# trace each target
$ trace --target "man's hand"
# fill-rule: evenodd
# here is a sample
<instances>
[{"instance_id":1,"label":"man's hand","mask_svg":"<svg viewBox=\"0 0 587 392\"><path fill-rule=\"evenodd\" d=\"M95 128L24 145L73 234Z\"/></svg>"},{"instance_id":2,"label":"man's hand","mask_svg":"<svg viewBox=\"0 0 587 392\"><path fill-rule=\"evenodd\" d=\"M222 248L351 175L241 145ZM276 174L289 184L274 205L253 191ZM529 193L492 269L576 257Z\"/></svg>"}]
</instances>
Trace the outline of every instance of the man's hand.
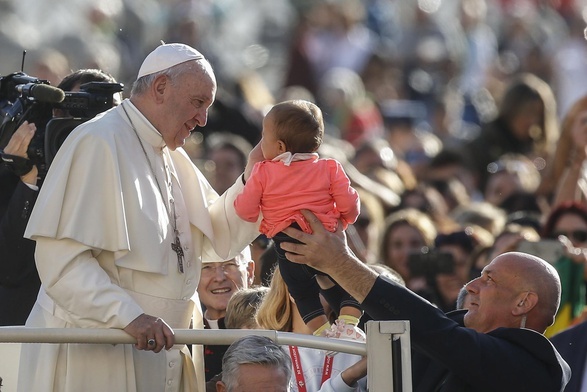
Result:
<instances>
[{"instance_id":1,"label":"man's hand","mask_svg":"<svg viewBox=\"0 0 587 392\"><path fill-rule=\"evenodd\" d=\"M124 331L137 339L136 348L140 350L151 350L158 354L164 347L168 350L175 344L174 333L170 326L163 320L146 314L142 314L125 327ZM149 344L149 341L154 341L154 344Z\"/></svg>"},{"instance_id":2,"label":"man's hand","mask_svg":"<svg viewBox=\"0 0 587 392\"><path fill-rule=\"evenodd\" d=\"M306 210L301 210L302 213L309 223L313 233L311 234L289 227L284 230L286 234L303 243L282 242L281 246L286 252L287 259L296 263L309 265L327 274L358 301L362 302L371 289L378 275L374 271L353 255L347 245L345 236L340 224L334 233L328 232L314 214Z\"/></svg>"},{"instance_id":3,"label":"man's hand","mask_svg":"<svg viewBox=\"0 0 587 392\"><path fill-rule=\"evenodd\" d=\"M248 160L244 173L244 178L246 182L249 178L255 164L259 162L264 160L263 152L262 151L261 146L261 142L259 142L251 151L248 156Z\"/></svg>"},{"instance_id":4,"label":"man's hand","mask_svg":"<svg viewBox=\"0 0 587 392\"><path fill-rule=\"evenodd\" d=\"M337 263L337 260L347 257L351 257L349 248L347 247L345 234L340 228L340 224L334 233L327 231L317 217L311 211L303 210L301 212L309 223L312 230L313 234L309 234L297 229L289 227L284 230L287 235L300 241L303 244L298 244L290 242L285 242L280 245L286 252L287 259L293 262L303 264L307 264L323 272L327 273L331 264Z\"/></svg>"},{"instance_id":5,"label":"man's hand","mask_svg":"<svg viewBox=\"0 0 587 392\"><path fill-rule=\"evenodd\" d=\"M15 132L4 149L4 153L17 156L24 158L28 158L27 151L29 145L36 131L36 127L34 123L29 124L26 120ZM22 181L28 184L36 185L37 181L38 171L37 167L33 165L33 168L27 173L20 177Z\"/></svg>"}]
</instances>

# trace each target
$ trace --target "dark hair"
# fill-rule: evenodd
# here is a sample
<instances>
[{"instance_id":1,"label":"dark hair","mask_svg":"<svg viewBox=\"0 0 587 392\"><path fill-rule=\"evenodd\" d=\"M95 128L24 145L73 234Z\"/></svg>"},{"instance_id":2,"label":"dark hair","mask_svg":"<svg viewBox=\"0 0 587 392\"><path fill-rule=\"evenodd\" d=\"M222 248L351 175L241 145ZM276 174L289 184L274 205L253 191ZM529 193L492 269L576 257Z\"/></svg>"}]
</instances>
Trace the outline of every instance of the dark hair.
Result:
<instances>
[{"instance_id":1,"label":"dark hair","mask_svg":"<svg viewBox=\"0 0 587 392\"><path fill-rule=\"evenodd\" d=\"M273 106L267 115L273 121L277 138L285 143L286 150L292 153L309 153L314 152L321 146L324 135L324 125L322 112L318 106L308 101L300 100L292 100L279 103Z\"/></svg>"},{"instance_id":2,"label":"dark hair","mask_svg":"<svg viewBox=\"0 0 587 392\"><path fill-rule=\"evenodd\" d=\"M573 201L567 201L560 204L550 213L542 231L542 237L546 238L550 238L553 234L555 225L564 215L569 214L573 214L578 216L587 223L587 207L584 203Z\"/></svg>"},{"instance_id":3,"label":"dark hair","mask_svg":"<svg viewBox=\"0 0 587 392\"><path fill-rule=\"evenodd\" d=\"M461 230L455 232L444 234L438 234L435 240L435 247L437 248L444 245L454 245L460 247L468 253L471 253L475 248L477 244L475 238L465 230Z\"/></svg>"},{"instance_id":4,"label":"dark hair","mask_svg":"<svg viewBox=\"0 0 587 392\"><path fill-rule=\"evenodd\" d=\"M81 69L71 73L63 78L57 87L65 91L70 91L77 85L81 85L90 82L99 82L116 83L115 78L109 74L101 70L97 69Z\"/></svg>"}]
</instances>

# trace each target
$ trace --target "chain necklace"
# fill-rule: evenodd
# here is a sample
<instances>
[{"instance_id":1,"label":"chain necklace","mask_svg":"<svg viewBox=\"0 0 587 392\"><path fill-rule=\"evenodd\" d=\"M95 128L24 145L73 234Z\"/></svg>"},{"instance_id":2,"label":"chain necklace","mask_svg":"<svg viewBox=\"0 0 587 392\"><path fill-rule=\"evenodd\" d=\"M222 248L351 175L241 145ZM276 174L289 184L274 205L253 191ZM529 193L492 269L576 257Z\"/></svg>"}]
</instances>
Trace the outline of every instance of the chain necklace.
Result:
<instances>
[{"instance_id":1,"label":"chain necklace","mask_svg":"<svg viewBox=\"0 0 587 392\"><path fill-rule=\"evenodd\" d=\"M176 253L178 260L178 269L180 273L184 273L184 263L183 265L184 254L179 237L179 233L177 229L177 219L173 195L173 186L171 176L169 176L169 180L171 197L169 203L171 206L172 212L165 201L166 198L163 193L162 188L156 175L153 167L151 161L148 156L142 141L138 134L133 122L125 108L124 104L120 104L125 113L136 136L146 159L150 170L156 183L164 205L169 218L173 223L173 228L175 239L170 248ZM166 176L168 175L167 170L165 170Z\"/></svg>"}]
</instances>

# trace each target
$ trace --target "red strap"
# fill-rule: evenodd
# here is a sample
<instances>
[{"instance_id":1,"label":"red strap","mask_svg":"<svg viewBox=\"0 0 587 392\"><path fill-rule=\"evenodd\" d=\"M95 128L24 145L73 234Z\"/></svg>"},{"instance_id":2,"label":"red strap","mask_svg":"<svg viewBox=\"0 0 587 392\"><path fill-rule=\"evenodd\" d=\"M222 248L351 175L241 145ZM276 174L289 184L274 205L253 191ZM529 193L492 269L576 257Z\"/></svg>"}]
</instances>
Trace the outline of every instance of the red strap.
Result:
<instances>
[{"instance_id":1,"label":"red strap","mask_svg":"<svg viewBox=\"0 0 587 392\"><path fill-rule=\"evenodd\" d=\"M290 354L292 360L292 364L294 368L294 372L296 380L296 384L299 392L307 392L307 390L299 353L298 346L289 346ZM332 371L333 360L333 356L327 355L326 354L324 362L322 376L320 386L331 377Z\"/></svg>"}]
</instances>

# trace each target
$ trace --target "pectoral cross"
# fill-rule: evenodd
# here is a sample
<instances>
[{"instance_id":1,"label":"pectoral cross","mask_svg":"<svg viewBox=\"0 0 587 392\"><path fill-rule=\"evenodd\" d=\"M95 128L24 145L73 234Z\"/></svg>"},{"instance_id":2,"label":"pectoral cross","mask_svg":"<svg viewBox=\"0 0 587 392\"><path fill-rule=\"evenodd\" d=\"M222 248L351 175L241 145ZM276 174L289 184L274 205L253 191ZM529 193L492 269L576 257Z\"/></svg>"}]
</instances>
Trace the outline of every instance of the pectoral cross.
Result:
<instances>
[{"instance_id":1,"label":"pectoral cross","mask_svg":"<svg viewBox=\"0 0 587 392\"><path fill-rule=\"evenodd\" d=\"M179 237L177 231L175 234L175 240L171 245L172 250L177 254L178 262L178 268L180 273L184 273L184 269L183 262L184 254Z\"/></svg>"}]
</instances>

